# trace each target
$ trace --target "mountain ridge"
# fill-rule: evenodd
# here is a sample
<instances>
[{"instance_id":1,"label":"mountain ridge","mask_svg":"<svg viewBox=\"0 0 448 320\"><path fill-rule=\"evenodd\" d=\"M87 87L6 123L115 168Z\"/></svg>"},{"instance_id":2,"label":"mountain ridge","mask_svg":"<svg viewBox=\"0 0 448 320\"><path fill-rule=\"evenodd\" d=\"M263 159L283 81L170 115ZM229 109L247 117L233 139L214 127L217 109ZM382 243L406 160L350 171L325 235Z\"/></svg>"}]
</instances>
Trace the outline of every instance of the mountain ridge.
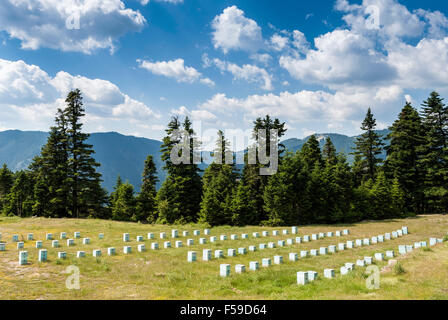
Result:
<instances>
[{"instance_id":1,"label":"mountain ridge","mask_svg":"<svg viewBox=\"0 0 448 320\"><path fill-rule=\"evenodd\" d=\"M137 137L130 135L124 135L115 131L91 133L88 143L93 145L95 151L94 158L102 164L98 171L102 173L103 185L110 193L119 174L124 181L129 181L137 191L140 189L142 173L145 159L149 154L153 155L159 178L158 188L166 177L166 173L163 169L163 163L160 152L161 141L142 137ZM14 171L26 169L32 161L32 159L40 153L42 146L47 142L48 132L37 131L5 130L0 132L0 165L6 163L9 168ZM353 162L353 156L349 154L356 138L334 133L316 133L322 148L326 138L330 136L338 152L344 152L349 162ZM300 149L310 136L301 139L292 138L282 141L288 151L295 152ZM377 131L384 136L388 133L388 129ZM208 166L202 163L199 168L203 170ZM381 156L385 158L385 153Z\"/></svg>"}]
</instances>

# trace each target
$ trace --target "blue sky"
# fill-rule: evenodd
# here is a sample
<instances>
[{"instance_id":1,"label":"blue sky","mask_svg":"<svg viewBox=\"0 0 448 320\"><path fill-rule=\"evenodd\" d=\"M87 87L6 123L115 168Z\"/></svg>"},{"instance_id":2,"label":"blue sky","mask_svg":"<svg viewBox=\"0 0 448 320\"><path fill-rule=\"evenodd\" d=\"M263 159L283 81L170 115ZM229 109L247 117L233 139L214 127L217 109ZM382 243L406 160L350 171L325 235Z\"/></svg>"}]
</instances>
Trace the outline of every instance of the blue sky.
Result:
<instances>
[{"instance_id":1,"label":"blue sky","mask_svg":"<svg viewBox=\"0 0 448 320\"><path fill-rule=\"evenodd\" d=\"M159 139L164 135L163 129L173 114L188 115L201 124L203 129L249 129L255 117L269 113L288 123L288 137L303 137L314 132L333 132L352 135L360 133L359 127L367 108L372 107L380 128L390 126L407 99L417 108L433 89L448 97L448 19L447 4L443 1L347 0L293 1L242 0L226 1L194 0L20 0L4 0L0 5L0 129L45 130L51 125L56 108L61 105L68 90L78 86L83 91L87 110L86 129L91 132L108 131ZM75 22L79 16L79 29L67 28L67 21Z\"/></svg>"}]
</instances>

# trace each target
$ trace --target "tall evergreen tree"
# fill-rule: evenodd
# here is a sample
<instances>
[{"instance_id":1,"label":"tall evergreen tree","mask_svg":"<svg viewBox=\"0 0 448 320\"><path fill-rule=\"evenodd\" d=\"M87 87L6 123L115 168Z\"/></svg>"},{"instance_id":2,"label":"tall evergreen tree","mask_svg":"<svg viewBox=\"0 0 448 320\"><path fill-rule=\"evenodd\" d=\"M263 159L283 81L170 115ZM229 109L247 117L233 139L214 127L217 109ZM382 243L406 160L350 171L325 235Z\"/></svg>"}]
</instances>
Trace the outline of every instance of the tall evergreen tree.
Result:
<instances>
[{"instance_id":1,"label":"tall evergreen tree","mask_svg":"<svg viewBox=\"0 0 448 320\"><path fill-rule=\"evenodd\" d=\"M298 152L293 155L288 155L284 157L277 174L273 175L264 191L264 208L267 214L267 219L266 224L275 226L290 225L301 225L310 222L309 211L309 203L307 200L306 187L309 180L309 172L302 158L301 154Z\"/></svg>"},{"instance_id":2,"label":"tall evergreen tree","mask_svg":"<svg viewBox=\"0 0 448 320\"><path fill-rule=\"evenodd\" d=\"M195 149L198 143L190 120L187 116L181 126L177 117L173 117L169 124L166 131L167 135L163 140L161 148L162 154L162 158L165 162L165 170L169 173L157 196L159 221L163 223L188 223L196 221L200 210L200 206L202 191L202 182L199 174L200 170L194 162L195 158ZM175 164L171 158L173 148L180 146L184 147L178 150L178 154L185 159L187 163Z\"/></svg>"},{"instance_id":3,"label":"tall evergreen tree","mask_svg":"<svg viewBox=\"0 0 448 320\"><path fill-rule=\"evenodd\" d=\"M46 144L42 147L40 155L34 158L30 168L33 173L35 181L34 200L33 213L38 216L57 217L67 217L69 212L69 206L68 202L69 196L68 169L68 152L67 123L62 110L58 109L55 121L55 125L51 127L49 136Z\"/></svg>"},{"instance_id":4,"label":"tall evergreen tree","mask_svg":"<svg viewBox=\"0 0 448 320\"><path fill-rule=\"evenodd\" d=\"M322 152L323 158L326 164L332 166L337 164L338 160L336 149L330 137L327 137Z\"/></svg>"},{"instance_id":5,"label":"tall evergreen tree","mask_svg":"<svg viewBox=\"0 0 448 320\"><path fill-rule=\"evenodd\" d=\"M307 141L303 146L301 150L302 155L305 162L310 169L311 170L313 170L316 164L316 163L320 166L324 165L323 164L323 160L321 151L319 143L315 135L311 135Z\"/></svg>"},{"instance_id":6,"label":"tall evergreen tree","mask_svg":"<svg viewBox=\"0 0 448 320\"><path fill-rule=\"evenodd\" d=\"M104 203L104 193L101 187L101 174L95 170L100 166L93 157L94 152L93 146L86 142L90 136L82 131L82 126L81 119L85 114L81 93L79 89L75 89L69 93L66 100L67 106L64 111L64 116L67 123L67 141L69 158L68 159L68 180L70 188L70 196L69 200L72 216L77 217L94 213L96 210L100 210Z\"/></svg>"},{"instance_id":7,"label":"tall evergreen tree","mask_svg":"<svg viewBox=\"0 0 448 320\"><path fill-rule=\"evenodd\" d=\"M219 130L216 146L214 153L214 161L205 171L203 178L203 194L201 204L201 210L199 216L199 221L207 223L212 226L228 224L232 224L232 209L231 211L233 193L235 190L237 176L233 162L233 157L229 149L229 143L225 138L223 132ZM226 154L228 160L226 164Z\"/></svg>"},{"instance_id":8,"label":"tall evergreen tree","mask_svg":"<svg viewBox=\"0 0 448 320\"><path fill-rule=\"evenodd\" d=\"M7 215L14 215L22 217L30 216L32 212L33 198L33 187L32 180L29 174L25 171L21 171L16 173L14 181L9 194L8 194L6 203L4 207L4 212Z\"/></svg>"},{"instance_id":9,"label":"tall evergreen tree","mask_svg":"<svg viewBox=\"0 0 448 320\"><path fill-rule=\"evenodd\" d=\"M3 166L0 170L0 213L1 211L4 203L6 202L7 196L10 192L11 189L14 182L13 174L8 168L6 164L3 164Z\"/></svg>"},{"instance_id":10,"label":"tall evergreen tree","mask_svg":"<svg viewBox=\"0 0 448 320\"><path fill-rule=\"evenodd\" d=\"M264 190L271 176L264 175L260 175L260 168L265 167L260 162L257 155L257 164L249 164L247 153L245 156L245 165L243 169L242 179L238 188L237 197L234 202L234 208L238 208L242 209L234 212L234 219L240 224L247 224L248 221L251 224L258 224L262 221L268 218L264 210L264 202L263 198ZM280 165L284 151L284 147L280 142L281 137L286 133L285 123L276 118L272 119L268 114L263 118L258 118L254 121L254 125L252 133L252 138L256 141L255 145L251 147L257 154L260 147L266 148L266 155L270 158L271 142L277 140L278 145L278 158ZM246 208L241 200L249 198L254 200L249 202L253 207ZM259 136L259 130L265 130L265 137ZM275 137L270 136L271 129L277 132Z\"/></svg>"},{"instance_id":11,"label":"tall evergreen tree","mask_svg":"<svg viewBox=\"0 0 448 320\"><path fill-rule=\"evenodd\" d=\"M422 105L422 110L421 114L423 119L423 125L425 133L425 142L422 147L422 155L421 162L426 171L425 180L425 193L430 206L427 210L434 211L444 212L448 211L448 107L444 104L442 99L437 92L432 92L430 96Z\"/></svg>"},{"instance_id":12,"label":"tall evergreen tree","mask_svg":"<svg viewBox=\"0 0 448 320\"><path fill-rule=\"evenodd\" d=\"M134 189L132 185L128 182L122 183L118 186L116 186L116 196L111 204L112 206L112 219L122 221L133 221L135 217L136 211L136 200L134 194Z\"/></svg>"},{"instance_id":13,"label":"tall evergreen tree","mask_svg":"<svg viewBox=\"0 0 448 320\"><path fill-rule=\"evenodd\" d=\"M408 102L401 111L398 118L390 128L390 132L388 138L391 144L386 148L387 152L387 156L385 164L385 171L390 179L396 178L398 182L403 189L405 194L405 201L407 205L407 210L414 212L421 212L422 208L423 188L423 173L419 160L421 147L424 142L424 131L420 117L417 111L412 107Z\"/></svg>"},{"instance_id":14,"label":"tall evergreen tree","mask_svg":"<svg viewBox=\"0 0 448 320\"><path fill-rule=\"evenodd\" d=\"M157 175L157 170L152 155L148 155L145 161L143 174L142 175L142 184L140 193L137 197L137 201L136 216L134 220L139 221L144 221L155 222L157 218L156 213L157 206L156 205L156 198L157 194L156 187L156 183L159 181Z\"/></svg>"},{"instance_id":15,"label":"tall evergreen tree","mask_svg":"<svg viewBox=\"0 0 448 320\"><path fill-rule=\"evenodd\" d=\"M376 172L378 164L382 163L382 160L378 157L382 152L384 144L382 141L382 136L375 131L376 125L376 121L372 113L370 107L367 112L366 116L362 124L361 128L364 132L361 136L357 137L355 143L355 148L353 154L360 156L361 163L363 167L364 175L365 179L374 179Z\"/></svg>"}]
</instances>

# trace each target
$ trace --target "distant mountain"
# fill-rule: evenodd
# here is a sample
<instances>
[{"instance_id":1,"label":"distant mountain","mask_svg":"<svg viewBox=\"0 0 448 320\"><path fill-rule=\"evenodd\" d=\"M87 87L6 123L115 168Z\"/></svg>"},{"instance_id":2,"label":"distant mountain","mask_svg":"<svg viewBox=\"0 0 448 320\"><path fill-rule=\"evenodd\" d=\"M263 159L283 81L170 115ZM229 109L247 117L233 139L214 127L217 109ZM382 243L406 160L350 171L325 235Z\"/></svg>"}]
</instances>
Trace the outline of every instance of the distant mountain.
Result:
<instances>
[{"instance_id":1,"label":"distant mountain","mask_svg":"<svg viewBox=\"0 0 448 320\"><path fill-rule=\"evenodd\" d=\"M141 183L141 176L143 169L145 159L149 154L153 155L161 182L165 179L166 174L163 170L163 163L160 158L159 150L161 145L160 141L123 135L113 132L107 133L93 133L87 142L93 145L95 152L94 157L101 165L98 171L102 173L103 185L109 191L113 190L118 174L122 177L123 181L127 180L139 190ZM15 171L27 168L34 157L40 153L41 148L46 142L49 133L41 132L36 132L12 130L8 131L0 132L0 164L6 163L11 170Z\"/></svg>"},{"instance_id":2,"label":"distant mountain","mask_svg":"<svg viewBox=\"0 0 448 320\"><path fill-rule=\"evenodd\" d=\"M321 134L315 134L320 143L320 147L323 148L326 138L330 137L338 153L345 153L349 162L352 163L355 157L349 154L354 151L353 150L357 136L351 137L345 135L330 133L325 133ZM287 150L293 152L300 150L310 137L309 135L307 138L301 139L294 138L286 140L282 142ZM385 138L390 131L387 129L382 130L378 130L377 133L381 134ZM380 157L385 160L386 154L384 150ZM387 141L384 142L387 144Z\"/></svg>"},{"instance_id":3,"label":"distant mountain","mask_svg":"<svg viewBox=\"0 0 448 320\"><path fill-rule=\"evenodd\" d=\"M102 165L99 169L104 180L103 185L108 191L112 191L118 175L122 177L123 181L127 180L134 185L137 191L140 189L142 173L145 159L150 153L154 157L160 180L158 188L166 178L166 174L163 170L163 163L160 157L160 141L124 135L114 132L91 134L88 143L92 144L96 153L94 157ZM0 132L0 165L6 163L11 170L15 171L28 168L33 158L40 153L41 148L46 142L49 133L37 131L28 131L10 130ZM329 134L316 134L322 148L327 137L331 138L338 152L344 152L347 156L349 162L353 162L353 156L349 155L354 145L355 137L349 137L344 135L328 133ZM302 139L289 139L282 142L289 151L294 152L300 150L309 137ZM377 131L385 137L389 130ZM207 164L201 164L198 168L205 170ZM242 169L242 165L238 165L238 169ZM385 153L381 156L385 158Z\"/></svg>"}]
</instances>

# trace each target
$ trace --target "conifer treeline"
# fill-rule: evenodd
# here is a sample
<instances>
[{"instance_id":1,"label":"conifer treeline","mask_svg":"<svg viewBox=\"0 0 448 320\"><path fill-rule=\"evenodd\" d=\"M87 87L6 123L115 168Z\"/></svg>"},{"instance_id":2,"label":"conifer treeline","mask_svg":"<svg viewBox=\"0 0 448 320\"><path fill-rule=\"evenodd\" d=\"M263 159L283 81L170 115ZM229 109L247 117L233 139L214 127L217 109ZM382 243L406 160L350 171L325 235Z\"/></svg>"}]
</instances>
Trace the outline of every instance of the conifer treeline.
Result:
<instances>
[{"instance_id":1,"label":"conifer treeline","mask_svg":"<svg viewBox=\"0 0 448 320\"><path fill-rule=\"evenodd\" d=\"M242 172L238 171L234 161L226 161L226 155L232 154L222 131L218 132L214 157L221 160L213 163L202 173L196 164L176 165L171 161L171 152L177 143L188 141L192 150L197 138L188 117L181 121L176 116L169 122L161 149L167 177L159 191L156 190L157 174L153 159L150 154L145 162L140 193L136 194L132 185L118 177L114 191L109 195L101 186L101 176L97 171L99 164L94 159L92 146L87 144L88 134L83 133L81 119L85 115L80 90L74 90L67 96L65 109L59 109L46 144L27 170L13 173L4 165L0 172L0 210L4 215L60 217L89 217L127 221L174 223L202 222L211 225L296 225L318 223L352 222L369 219L385 219L425 213L448 213L448 108L438 93L433 92L423 104L420 114L410 103L406 104L391 127L388 137L382 137L375 131L376 121L369 108L361 127L363 134L356 138L353 165L348 164L345 154L338 154L329 137L321 151L317 137L312 135L300 151L292 154L279 145L279 171L271 176L259 175L260 164L248 164L247 154ZM267 116L254 121L253 135L255 139L260 129L276 129L278 142L286 132L285 123ZM384 149L388 153L384 162L380 157ZM193 160L193 150L188 156ZM384 139L389 140L386 148Z\"/></svg>"}]
</instances>

